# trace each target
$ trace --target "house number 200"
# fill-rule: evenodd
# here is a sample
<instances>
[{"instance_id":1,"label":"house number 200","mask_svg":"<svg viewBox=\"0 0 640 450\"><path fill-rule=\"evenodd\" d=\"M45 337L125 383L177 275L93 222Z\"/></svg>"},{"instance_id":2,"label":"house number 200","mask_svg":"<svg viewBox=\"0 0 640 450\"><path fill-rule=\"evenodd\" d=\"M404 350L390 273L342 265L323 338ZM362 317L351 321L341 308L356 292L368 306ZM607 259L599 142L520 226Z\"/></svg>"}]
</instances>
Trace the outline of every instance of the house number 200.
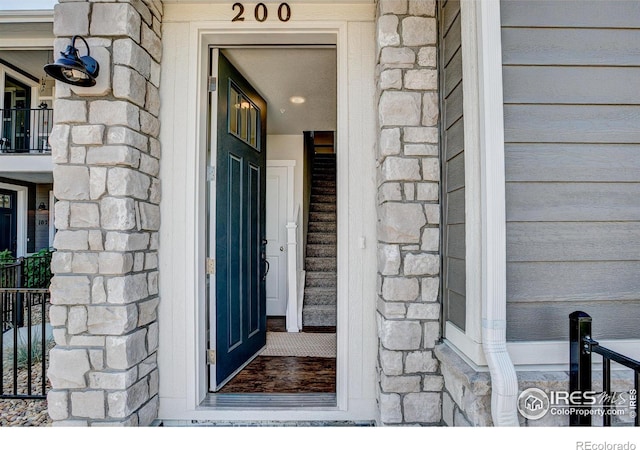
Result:
<instances>
[{"instance_id":1,"label":"house number 200","mask_svg":"<svg viewBox=\"0 0 640 450\"><path fill-rule=\"evenodd\" d=\"M268 12L267 6L263 3L258 3L254 9L254 16L256 21L263 22L267 20ZM278 8L277 14L280 21L285 22L289 21L291 17L291 9L288 3L281 3ZM232 8L233 12L237 10L236 16L232 20L232 22L245 20L244 14L245 8L242 3L237 2L233 4Z\"/></svg>"}]
</instances>

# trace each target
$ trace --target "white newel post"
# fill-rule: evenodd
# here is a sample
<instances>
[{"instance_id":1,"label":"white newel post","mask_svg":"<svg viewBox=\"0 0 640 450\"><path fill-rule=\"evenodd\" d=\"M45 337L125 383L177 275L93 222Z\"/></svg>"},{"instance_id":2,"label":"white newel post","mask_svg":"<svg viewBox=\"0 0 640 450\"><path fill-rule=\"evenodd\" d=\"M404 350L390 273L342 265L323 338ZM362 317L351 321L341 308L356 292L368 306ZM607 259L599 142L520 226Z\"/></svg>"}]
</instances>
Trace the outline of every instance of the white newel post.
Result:
<instances>
[{"instance_id":1,"label":"white newel post","mask_svg":"<svg viewBox=\"0 0 640 450\"><path fill-rule=\"evenodd\" d=\"M287 242L288 250L287 259L288 283L287 292L286 327L288 332L300 332L300 325L298 322L298 278L297 255L297 232L298 226L296 222L288 222L286 226L287 230Z\"/></svg>"}]
</instances>

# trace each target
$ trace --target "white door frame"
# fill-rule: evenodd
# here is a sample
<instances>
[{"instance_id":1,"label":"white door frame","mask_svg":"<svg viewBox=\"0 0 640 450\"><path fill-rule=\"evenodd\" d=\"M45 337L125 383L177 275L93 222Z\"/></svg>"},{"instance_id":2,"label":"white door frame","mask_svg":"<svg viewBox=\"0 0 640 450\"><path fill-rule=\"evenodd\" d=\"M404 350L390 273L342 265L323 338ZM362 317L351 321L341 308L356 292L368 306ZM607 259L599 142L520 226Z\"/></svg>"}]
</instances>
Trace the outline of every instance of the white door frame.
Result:
<instances>
[{"instance_id":1,"label":"white door frame","mask_svg":"<svg viewBox=\"0 0 640 450\"><path fill-rule=\"evenodd\" d=\"M28 207L27 203L28 193L28 187L24 186L5 183L0 182L0 189L9 190L17 192L17 231L16 235L17 241L16 252L16 256L26 256L27 252L27 225Z\"/></svg>"},{"instance_id":2,"label":"white door frame","mask_svg":"<svg viewBox=\"0 0 640 450\"><path fill-rule=\"evenodd\" d=\"M164 163L160 166L163 185L162 215L166 218L160 231L160 272L169 275L160 277L160 297L159 321L165 325L160 334L158 362L160 369L160 419L234 420L374 419L376 415L375 386L375 245L365 246L364 242L375 242L375 223L362 219L375 213L375 187L374 166L375 118L374 109L375 27L373 23L373 5L357 6L358 19L351 22L341 19L325 21L317 18L317 7L306 18L281 24L234 24L229 21L200 21L197 17L205 17L200 9L217 9L219 5L201 5L191 11L177 5L167 4L163 25L163 47L161 120L168 125L161 129ZM207 68L210 46L251 45L257 43L294 45L315 44L335 45L337 53L337 116L338 214L341 219L338 229L338 275L336 407L323 409L261 410L248 409L226 410L199 406L208 394L206 350L207 322L205 260L207 255L206 222L209 207L206 203L207 103ZM359 161L357 175L350 174L349 158ZM324 13L333 12L334 6L322 5ZM356 67L363 72L353 71L348 67ZM349 232L359 235L351 240Z\"/></svg>"}]
</instances>

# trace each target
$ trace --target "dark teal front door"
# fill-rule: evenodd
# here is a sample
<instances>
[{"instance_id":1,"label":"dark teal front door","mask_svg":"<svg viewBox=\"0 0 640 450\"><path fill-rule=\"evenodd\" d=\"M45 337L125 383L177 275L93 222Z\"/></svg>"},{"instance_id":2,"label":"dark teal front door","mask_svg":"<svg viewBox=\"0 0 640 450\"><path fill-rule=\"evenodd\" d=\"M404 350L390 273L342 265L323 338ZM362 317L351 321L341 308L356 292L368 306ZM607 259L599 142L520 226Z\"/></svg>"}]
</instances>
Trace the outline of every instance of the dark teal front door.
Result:
<instances>
[{"instance_id":1,"label":"dark teal front door","mask_svg":"<svg viewBox=\"0 0 640 450\"><path fill-rule=\"evenodd\" d=\"M218 65L217 88L217 131L216 180L215 257L216 261L215 282L216 340L215 389L219 389L262 349L266 343L266 300L264 279L267 268L265 258L266 120L266 102L220 51Z\"/></svg>"},{"instance_id":2,"label":"dark teal front door","mask_svg":"<svg viewBox=\"0 0 640 450\"><path fill-rule=\"evenodd\" d=\"M17 244L17 196L16 192L7 190L0 190L0 251L9 250L12 252L13 256L16 256Z\"/></svg>"}]
</instances>

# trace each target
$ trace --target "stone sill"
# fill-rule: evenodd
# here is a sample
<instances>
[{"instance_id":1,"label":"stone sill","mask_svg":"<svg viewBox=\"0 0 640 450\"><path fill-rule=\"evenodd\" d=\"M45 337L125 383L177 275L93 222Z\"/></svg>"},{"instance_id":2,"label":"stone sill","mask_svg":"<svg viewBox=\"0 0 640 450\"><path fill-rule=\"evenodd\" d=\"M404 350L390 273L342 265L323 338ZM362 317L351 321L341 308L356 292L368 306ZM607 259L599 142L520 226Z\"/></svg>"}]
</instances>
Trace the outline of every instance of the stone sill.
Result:
<instances>
[{"instance_id":1,"label":"stone sill","mask_svg":"<svg viewBox=\"0 0 640 450\"><path fill-rule=\"evenodd\" d=\"M491 426L492 422L490 409L491 399L491 381L489 372L478 372L465 361L447 344L440 344L434 350L434 354L440 362L441 371L445 381L445 398L447 394L454 404L443 406L443 419L445 423L454 425ZM528 388L535 387L547 392L554 391L567 391L569 387L569 371L517 371L519 393ZM611 376L612 392L623 392L628 391L634 387L633 370L613 370ZM540 420L528 420L519 415L520 426L569 426L569 416L553 416L548 414ZM598 392L602 390L602 371L593 370L592 390ZM602 420L598 418L594 418L593 426L599 426ZM627 425L625 422L618 425Z\"/></svg>"}]
</instances>

